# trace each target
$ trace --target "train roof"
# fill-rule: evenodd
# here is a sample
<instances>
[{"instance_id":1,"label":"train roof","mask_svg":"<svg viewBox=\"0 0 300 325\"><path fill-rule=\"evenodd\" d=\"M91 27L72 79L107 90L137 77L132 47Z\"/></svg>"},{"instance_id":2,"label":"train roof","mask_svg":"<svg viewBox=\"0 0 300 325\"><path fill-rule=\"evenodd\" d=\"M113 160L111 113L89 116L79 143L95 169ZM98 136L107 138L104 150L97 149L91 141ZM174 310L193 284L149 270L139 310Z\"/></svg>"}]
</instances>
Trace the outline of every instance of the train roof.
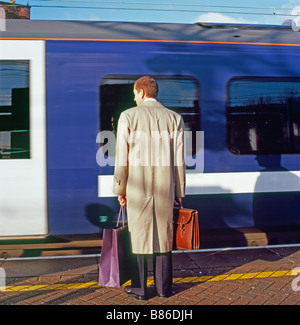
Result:
<instances>
[{"instance_id":1,"label":"train roof","mask_svg":"<svg viewBox=\"0 0 300 325\"><path fill-rule=\"evenodd\" d=\"M238 24L213 24L201 23L187 24L165 23L147 23L125 22L85 21L25 20L6 20L4 30L0 32L0 39L42 39L49 40L53 39L88 40L136 40L159 41L218 42L283 44L294 45L299 44L300 34L298 31L294 31L291 26L244 25Z\"/></svg>"}]
</instances>

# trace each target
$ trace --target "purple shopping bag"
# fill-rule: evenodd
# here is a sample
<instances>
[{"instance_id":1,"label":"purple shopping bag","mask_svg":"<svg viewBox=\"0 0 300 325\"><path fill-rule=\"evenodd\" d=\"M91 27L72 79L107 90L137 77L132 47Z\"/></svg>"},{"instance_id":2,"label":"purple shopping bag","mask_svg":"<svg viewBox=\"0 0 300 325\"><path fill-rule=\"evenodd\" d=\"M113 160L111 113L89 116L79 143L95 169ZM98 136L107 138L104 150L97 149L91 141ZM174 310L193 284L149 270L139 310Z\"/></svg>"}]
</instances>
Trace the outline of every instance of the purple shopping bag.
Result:
<instances>
[{"instance_id":1,"label":"purple shopping bag","mask_svg":"<svg viewBox=\"0 0 300 325\"><path fill-rule=\"evenodd\" d=\"M102 246L99 270L99 285L104 286L115 287L119 287L126 282L131 279L131 267L132 255L130 247L130 241L129 237L128 226L125 226L124 223L125 207L121 207L119 215L116 229L103 229L103 242ZM122 213L123 221L123 226L118 227L120 216Z\"/></svg>"}]
</instances>

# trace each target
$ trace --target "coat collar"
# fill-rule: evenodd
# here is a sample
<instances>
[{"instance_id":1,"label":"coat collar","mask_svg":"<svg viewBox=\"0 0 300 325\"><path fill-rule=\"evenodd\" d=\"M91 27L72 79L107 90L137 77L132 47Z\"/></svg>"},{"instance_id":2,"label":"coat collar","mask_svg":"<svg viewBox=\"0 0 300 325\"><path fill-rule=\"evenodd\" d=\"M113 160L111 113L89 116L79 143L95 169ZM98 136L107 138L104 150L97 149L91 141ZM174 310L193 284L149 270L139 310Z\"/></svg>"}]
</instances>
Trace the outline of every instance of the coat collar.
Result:
<instances>
[{"instance_id":1,"label":"coat collar","mask_svg":"<svg viewBox=\"0 0 300 325\"><path fill-rule=\"evenodd\" d=\"M140 107L163 107L163 105L159 102L156 100L147 100L143 101L140 105L137 106Z\"/></svg>"}]
</instances>

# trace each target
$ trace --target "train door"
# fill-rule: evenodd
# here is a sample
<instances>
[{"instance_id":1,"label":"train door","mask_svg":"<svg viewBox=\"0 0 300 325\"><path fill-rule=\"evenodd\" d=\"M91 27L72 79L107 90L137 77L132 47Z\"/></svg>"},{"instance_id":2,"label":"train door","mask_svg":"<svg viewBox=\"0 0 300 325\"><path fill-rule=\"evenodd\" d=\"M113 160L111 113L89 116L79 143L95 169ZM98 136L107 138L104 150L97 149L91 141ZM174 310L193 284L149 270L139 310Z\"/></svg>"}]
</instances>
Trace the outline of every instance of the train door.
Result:
<instances>
[{"instance_id":1,"label":"train door","mask_svg":"<svg viewBox=\"0 0 300 325\"><path fill-rule=\"evenodd\" d=\"M0 40L0 238L31 236L42 236L47 234L46 176L45 88L45 46L44 41Z\"/></svg>"}]
</instances>

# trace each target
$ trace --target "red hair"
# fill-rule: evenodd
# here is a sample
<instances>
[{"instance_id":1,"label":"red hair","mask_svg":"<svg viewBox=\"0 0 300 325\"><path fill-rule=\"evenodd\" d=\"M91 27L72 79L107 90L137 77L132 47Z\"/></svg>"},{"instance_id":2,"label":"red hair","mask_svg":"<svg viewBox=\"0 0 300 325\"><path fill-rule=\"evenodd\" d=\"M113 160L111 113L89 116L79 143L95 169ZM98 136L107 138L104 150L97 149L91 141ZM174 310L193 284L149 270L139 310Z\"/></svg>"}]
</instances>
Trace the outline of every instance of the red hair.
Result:
<instances>
[{"instance_id":1,"label":"red hair","mask_svg":"<svg viewBox=\"0 0 300 325\"><path fill-rule=\"evenodd\" d=\"M142 89L144 90L147 97L152 98L156 98L158 94L158 86L156 81L151 77L147 76L143 76L135 81L134 86L134 87L138 92Z\"/></svg>"}]
</instances>

